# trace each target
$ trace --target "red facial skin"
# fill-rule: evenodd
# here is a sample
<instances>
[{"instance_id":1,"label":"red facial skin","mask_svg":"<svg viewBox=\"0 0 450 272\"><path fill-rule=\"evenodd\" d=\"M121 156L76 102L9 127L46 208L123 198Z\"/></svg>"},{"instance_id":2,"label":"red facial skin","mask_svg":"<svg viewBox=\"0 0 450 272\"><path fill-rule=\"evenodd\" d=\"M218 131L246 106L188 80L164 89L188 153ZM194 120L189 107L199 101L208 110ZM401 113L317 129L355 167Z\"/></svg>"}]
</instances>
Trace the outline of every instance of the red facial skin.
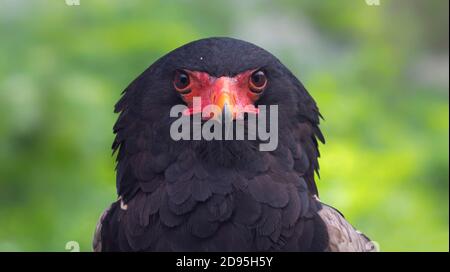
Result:
<instances>
[{"instance_id":1,"label":"red facial skin","mask_svg":"<svg viewBox=\"0 0 450 272\"><path fill-rule=\"evenodd\" d=\"M189 109L183 114L192 115L203 111L204 108L209 105L216 105L222 111L226 103L228 108L232 113L233 119L239 118L243 118L243 113L247 112L250 113L258 114L258 109L253 105L258 99L262 92L258 93L251 91L250 86L250 76L257 70L249 70L241 73L233 77L225 77L225 76L217 78L212 76L205 72L183 70L189 77L190 82L188 87L180 90L176 87ZM201 108L199 107L194 108L194 104L193 101L194 97L199 97L201 102ZM203 116L204 119L208 119L211 117ZM191 91L186 94L186 90Z\"/></svg>"}]
</instances>

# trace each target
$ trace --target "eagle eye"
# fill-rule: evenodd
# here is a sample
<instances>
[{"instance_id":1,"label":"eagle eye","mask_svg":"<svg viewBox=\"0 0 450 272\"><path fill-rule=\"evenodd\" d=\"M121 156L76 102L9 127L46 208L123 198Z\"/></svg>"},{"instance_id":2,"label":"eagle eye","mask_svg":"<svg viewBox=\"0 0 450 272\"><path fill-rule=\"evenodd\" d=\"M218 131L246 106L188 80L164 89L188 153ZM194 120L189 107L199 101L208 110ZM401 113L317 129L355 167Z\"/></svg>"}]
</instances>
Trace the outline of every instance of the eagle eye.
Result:
<instances>
[{"instance_id":1,"label":"eagle eye","mask_svg":"<svg viewBox=\"0 0 450 272\"><path fill-rule=\"evenodd\" d=\"M190 79L189 74L184 71L180 70L177 70L175 73L173 81L174 86L177 91L183 94L186 94L192 91L190 89L191 82Z\"/></svg>"},{"instance_id":2,"label":"eagle eye","mask_svg":"<svg viewBox=\"0 0 450 272\"><path fill-rule=\"evenodd\" d=\"M267 82L267 78L265 74L262 70L256 70L250 77L249 83L250 89L251 91L255 93L261 93L264 89L266 86Z\"/></svg>"}]
</instances>

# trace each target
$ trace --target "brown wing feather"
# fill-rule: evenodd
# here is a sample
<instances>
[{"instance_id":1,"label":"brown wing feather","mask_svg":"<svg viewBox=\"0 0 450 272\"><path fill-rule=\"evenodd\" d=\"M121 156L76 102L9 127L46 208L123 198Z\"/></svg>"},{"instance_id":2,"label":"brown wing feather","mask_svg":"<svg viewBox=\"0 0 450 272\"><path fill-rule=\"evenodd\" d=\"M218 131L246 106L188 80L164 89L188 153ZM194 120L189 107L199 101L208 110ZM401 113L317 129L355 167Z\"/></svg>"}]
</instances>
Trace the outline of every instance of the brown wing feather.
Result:
<instances>
[{"instance_id":1,"label":"brown wing feather","mask_svg":"<svg viewBox=\"0 0 450 272\"><path fill-rule=\"evenodd\" d=\"M367 236L358 231L348 222L345 219L341 213L335 209L327 205L323 205L323 207L318 213L321 218L324 222L326 226L329 238L329 242L327 250L334 252L373 252L378 250L374 242L370 240Z\"/></svg>"},{"instance_id":2,"label":"brown wing feather","mask_svg":"<svg viewBox=\"0 0 450 272\"><path fill-rule=\"evenodd\" d=\"M109 213L110 210L112 205L105 209L105 210L101 215L96 226L93 241L93 248L94 252L101 252L102 250L102 229L103 223L105 219Z\"/></svg>"}]
</instances>

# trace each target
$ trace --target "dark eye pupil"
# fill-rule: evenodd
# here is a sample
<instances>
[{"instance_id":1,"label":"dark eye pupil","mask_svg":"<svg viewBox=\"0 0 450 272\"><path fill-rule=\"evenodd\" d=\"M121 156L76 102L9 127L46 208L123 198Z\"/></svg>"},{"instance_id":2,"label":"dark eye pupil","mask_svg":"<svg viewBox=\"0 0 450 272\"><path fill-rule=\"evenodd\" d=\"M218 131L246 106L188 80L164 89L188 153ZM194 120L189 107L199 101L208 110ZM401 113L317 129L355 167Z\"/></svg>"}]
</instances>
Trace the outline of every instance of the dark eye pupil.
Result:
<instances>
[{"instance_id":1,"label":"dark eye pupil","mask_svg":"<svg viewBox=\"0 0 450 272\"><path fill-rule=\"evenodd\" d=\"M262 87L265 83L266 80L264 72L260 71L258 71L252 75L252 82L255 86L256 87Z\"/></svg>"},{"instance_id":2,"label":"dark eye pupil","mask_svg":"<svg viewBox=\"0 0 450 272\"><path fill-rule=\"evenodd\" d=\"M186 75L182 74L179 79L181 85L186 85L188 83L188 79Z\"/></svg>"},{"instance_id":3,"label":"dark eye pupil","mask_svg":"<svg viewBox=\"0 0 450 272\"><path fill-rule=\"evenodd\" d=\"M189 77L186 73L182 72L177 72L175 76L175 81L174 79L175 87L179 89L183 89L187 87L188 87L190 82Z\"/></svg>"}]
</instances>

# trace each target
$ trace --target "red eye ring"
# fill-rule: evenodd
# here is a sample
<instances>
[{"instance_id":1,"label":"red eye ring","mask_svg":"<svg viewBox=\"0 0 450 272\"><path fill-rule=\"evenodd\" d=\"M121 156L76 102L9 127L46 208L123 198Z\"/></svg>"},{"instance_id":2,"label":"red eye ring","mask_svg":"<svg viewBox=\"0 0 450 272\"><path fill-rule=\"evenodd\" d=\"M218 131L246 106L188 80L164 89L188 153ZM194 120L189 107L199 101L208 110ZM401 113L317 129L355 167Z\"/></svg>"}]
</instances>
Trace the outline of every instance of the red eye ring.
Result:
<instances>
[{"instance_id":1,"label":"red eye ring","mask_svg":"<svg viewBox=\"0 0 450 272\"><path fill-rule=\"evenodd\" d=\"M175 73L173 81L173 84L176 90L182 94L187 94L191 92L190 88L191 86L191 82L190 77L188 73L182 70L177 70Z\"/></svg>"},{"instance_id":2,"label":"red eye ring","mask_svg":"<svg viewBox=\"0 0 450 272\"><path fill-rule=\"evenodd\" d=\"M255 93L262 93L262 92L265 88L267 84L267 78L263 70L258 70L251 74L251 75L249 78L249 86L251 91Z\"/></svg>"}]
</instances>

